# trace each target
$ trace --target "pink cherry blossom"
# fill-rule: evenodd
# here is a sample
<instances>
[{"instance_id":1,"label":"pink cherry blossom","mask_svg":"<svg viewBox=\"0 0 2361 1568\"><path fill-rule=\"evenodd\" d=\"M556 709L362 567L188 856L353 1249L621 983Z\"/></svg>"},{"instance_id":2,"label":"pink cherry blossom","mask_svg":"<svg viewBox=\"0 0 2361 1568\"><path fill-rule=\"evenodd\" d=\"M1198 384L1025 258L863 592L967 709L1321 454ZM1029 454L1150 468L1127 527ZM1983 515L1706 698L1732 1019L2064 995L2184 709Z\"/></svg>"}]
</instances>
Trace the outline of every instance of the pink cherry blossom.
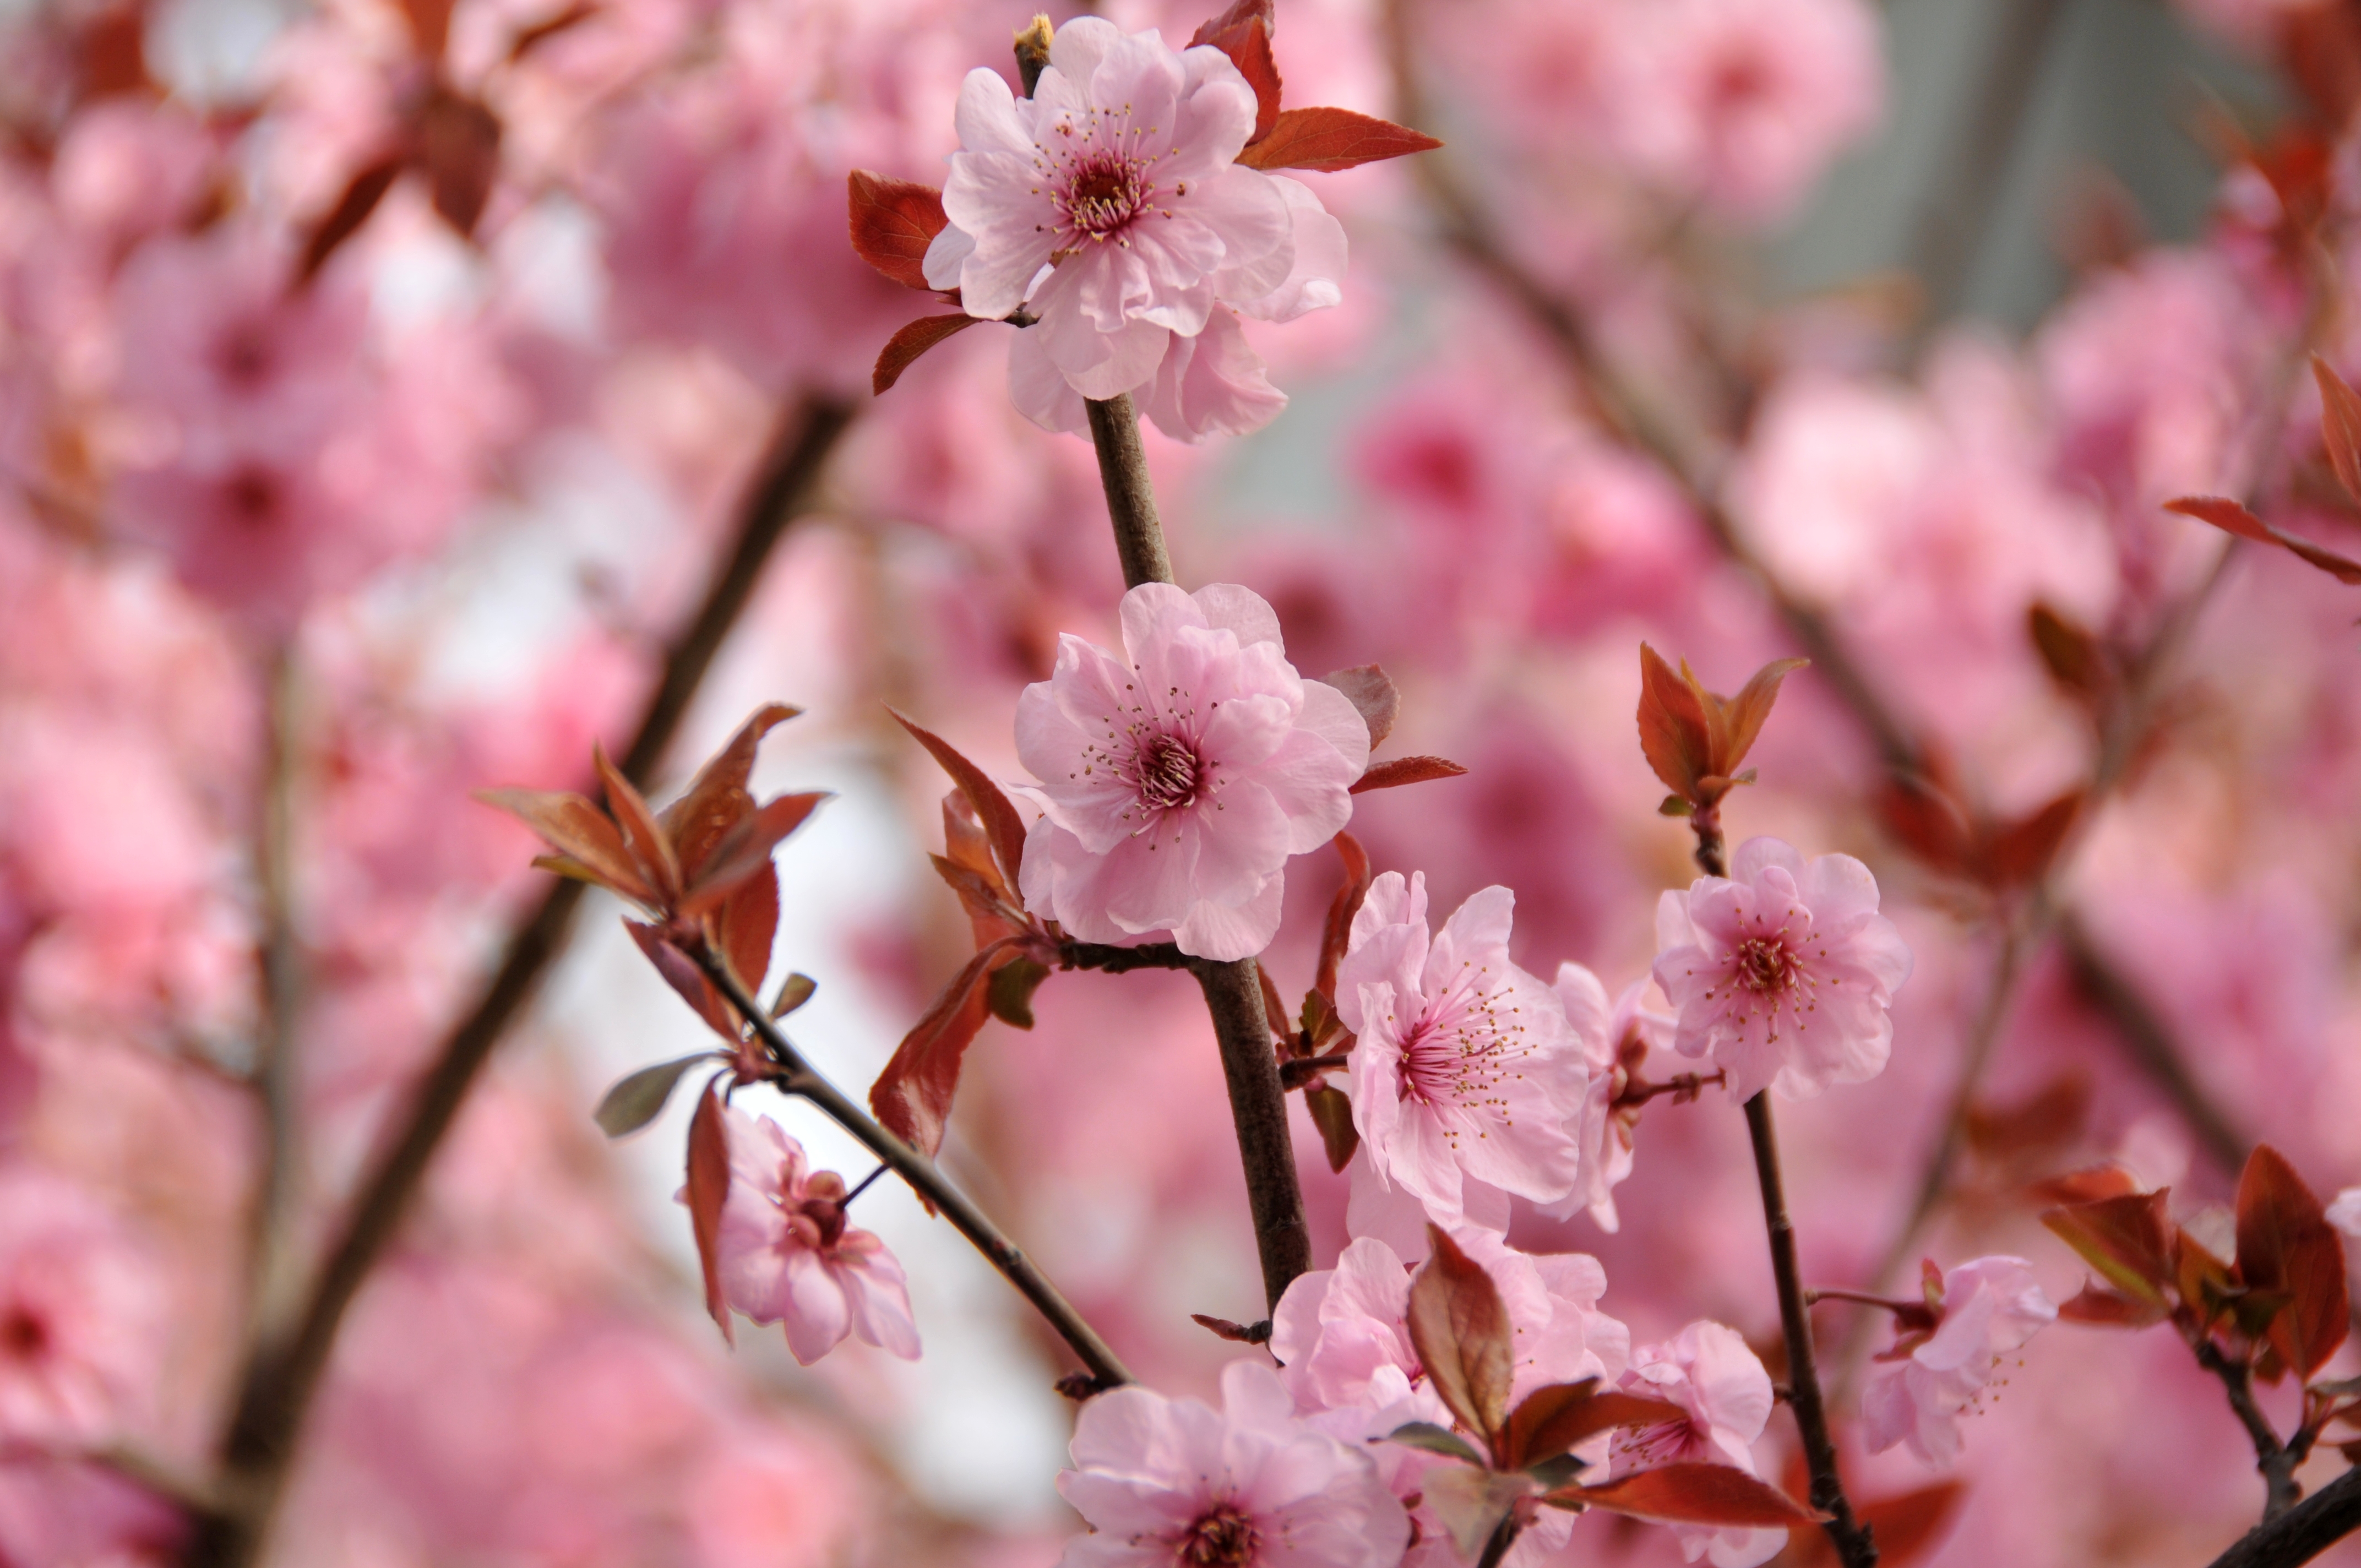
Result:
<instances>
[{"instance_id":1,"label":"pink cherry blossom","mask_svg":"<svg viewBox=\"0 0 2361 1568\"><path fill-rule=\"evenodd\" d=\"M1224 961L1253 956L1268 945L1279 927L1285 861L1325 844L1350 817L1349 786L1367 766L1367 728L1337 689L1301 679L1285 659L1277 620L1268 604L1245 587L1216 584L1189 595L1168 584L1135 587L1122 601L1123 656L1064 634L1052 679L1027 686L1017 705L1018 757L1041 783L1019 790L1044 811L1029 833L1021 879L1027 905L1087 942L1135 943L1169 935L1186 953Z\"/></svg>"},{"instance_id":2,"label":"pink cherry blossom","mask_svg":"<svg viewBox=\"0 0 2361 1568\"><path fill-rule=\"evenodd\" d=\"M850 1334L906 1359L917 1359L919 1345L902 1266L876 1236L846 1224L844 1182L833 1172L810 1172L803 1147L771 1121L725 1107L725 1124L730 1154L730 1180L719 1235L722 1288L730 1305L762 1325L785 1321L788 1346L801 1364L811 1365Z\"/></svg>"},{"instance_id":3,"label":"pink cherry blossom","mask_svg":"<svg viewBox=\"0 0 2361 1568\"><path fill-rule=\"evenodd\" d=\"M1584 1209L1600 1229L1613 1234L1620 1226L1612 1191L1634 1168L1633 1130L1637 1110L1616 1111L1613 1102L1628 1081L1624 1055L1642 1058L1650 1047L1670 1046L1675 1021L1641 1006L1649 982L1644 979L1628 986L1609 1009L1603 987L1591 971L1577 963L1562 963L1553 988L1564 1007L1592 1075L1578 1119L1569 1127L1581 1153L1581 1174L1574 1190L1563 1199L1535 1207L1545 1218L1565 1219Z\"/></svg>"},{"instance_id":4,"label":"pink cherry blossom","mask_svg":"<svg viewBox=\"0 0 2361 1568\"><path fill-rule=\"evenodd\" d=\"M1637 1348L1620 1383L1627 1390L1675 1404L1689 1412L1686 1420L1619 1434L1611 1451L1617 1475L1674 1463L1720 1463L1756 1475L1752 1444L1762 1434L1774 1402L1769 1374L1740 1334L1722 1324L1703 1320L1687 1325L1671 1342ZM1693 1562L1706 1556L1718 1568L1752 1568L1776 1553L1787 1541L1784 1530L1713 1529L1675 1525L1685 1555Z\"/></svg>"},{"instance_id":5,"label":"pink cherry blossom","mask_svg":"<svg viewBox=\"0 0 2361 1568\"><path fill-rule=\"evenodd\" d=\"M1566 1197L1580 1177L1580 1151L1567 1126L1578 1123L1592 1075L1561 1003L1547 986L1508 959L1514 895L1504 886L1480 890L1453 913L1440 934L1430 934L1423 873L1387 872L1374 882L1355 918L1337 981L1339 1013L1357 1037L1350 1066L1354 1118L1374 1174L1420 1199L1438 1223L1454 1225L1465 1210L1467 1180L1545 1202Z\"/></svg>"},{"instance_id":6,"label":"pink cherry blossom","mask_svg":"<svg viewBox=\"0 0 2361 1568\"><path fill-rule=\"evenodd\" d=\"M979 68L963 83L955 119L961 144L942 196L950 223L928 249L925 273L934 287L958 290L970 314L997 321L1023 308L1034 317L1011 354L1011 389L1021 410L1050 429L1072 429L1077 399L1105 399L1155 385L1159 427L1182 439L1263 423L1283 404L1220 303L1265 319L1284 320L1339 302L1345 235L1306 185L1235 164L1255 121L1256 95L1226 55L1207 46L1174 53L1153 29L1128 36L1101 18L1079 17L1059 29L1032 98L1016 100L999 73ZM1176 345L1219 323L1218 356L1191 370L1192 352Z\"/></svg>"},{"instance_id":7,"label":"pink cherry blossom","mask_svg":"<svg viewBox=\"0 0 2361 1568\"><path fill-rule=\"evenodd\" d=\"M159 1376L170 1306L158 1271L96 1197L60 1177L19 1162L0 1177L0 1442L69 1448L103 1445L146 1418L148 1398Z\"/></svg>"},{"instance_id":8,"label":"pink cherry blossom","mask_svg":"<svg viewBox=\"0 0 2361 1568\"><path fill-rule=\"evenodd\" d=\"M1409 1538L1409 1519L1367 1453L1296 1419L1288 1392L1268 1365L1239 1360L1224 1368L1220 1412L1192 1399L1171 1399L1135 1384L1102 1394L1082 1408L1071 1446L1074 1467L1058 1476L1059 1491L1093 1529L1069 1544L1061 1568L1170 1568L1176 1563L1246 1568L1391 1568L1401 1561Z\"/></svg>"},{"instance_id":9,"label":"pink cherry blossom","mask_svg":"<svg viewBox=\"0 0 2361 1568\"><path fill-rule=\"evenodd\" d=\"M1873 1453L1904 1443L1928 1464L1949 1464L1960 1453L1960 1418L1973 1409L2004 1356L2018 1348L2058 1316L2058 1310L2039 1288L2026 1259L1996 1255L1962 1264L1943 1276L1938 1323L1931 1334L1913 1335L1880 1359L1861 1397L1867 1442Z\"/></svg>"},{"instance_id":10,"label":"pink cherry blossom","mask_svg":"<svg viewBox=\"0 0 2361 1568\"><path fill-rule=\"evenodd\" d=\"M1861 861L1838 853L1805 861L1792 847L1773 839L1754 839L1741 846L1731 861L1731 878L1699 877L1686 893L1665 892L1659 904L1655 979L1679 1012L1674 1045L1684 1055L1708 1058L1727 1073L1730 1095L1741 1101L1770 1086L1790 1098L1812 1098L1832 1082L1861 1082L1882 1070L1891 1047L1891 997L1911 972L1912 956L1893 923L1879 915L1875 880Z\"/></svg>"}]
</instances>

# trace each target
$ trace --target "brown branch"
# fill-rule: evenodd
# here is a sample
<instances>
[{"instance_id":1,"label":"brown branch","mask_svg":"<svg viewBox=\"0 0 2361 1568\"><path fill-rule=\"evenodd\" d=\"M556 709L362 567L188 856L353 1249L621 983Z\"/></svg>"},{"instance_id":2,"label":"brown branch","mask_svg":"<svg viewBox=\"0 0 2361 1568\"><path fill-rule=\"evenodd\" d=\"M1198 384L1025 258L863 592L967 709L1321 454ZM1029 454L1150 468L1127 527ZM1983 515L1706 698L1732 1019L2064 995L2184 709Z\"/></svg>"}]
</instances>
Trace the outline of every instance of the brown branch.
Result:
<instances>
[{"instance_id":1,"label":"brown branch","mask_svg":"<svg viewBox=\"0 0 2361 1568\"><path fill-rule=\"evenodd\" d=\"M326 1367L345 1313L401 1226L433 1158L494 1046L526 1005L566 940L584 884L560 878L515 934L477 1003L453 1029L422 1080L404 1120L369 1171L291 1330L265 1333L252 1346L222 1449L224 1508L200 1519L182 1560L191 1568L245 1568L258 1560L308 1409ZM624 774L642 785L650 781L721 643L752 593L769 556L791 520L805 509L828 455L852 415L845 404L816 400L800 404L785 419L741 503L737 539L696 615L668 648L663 672L620 766Z\"/></svg>"},{"instance_id":2,"label":"brown branch","mask_svg":"<svg viewBox=\"0 0 2361 1568\"><path fill-rule=\"evenodd\" d=\"M774 1081L782 1091L810 1102L851 1134L948 1220L1020 1291L1082 1361L1099 1390L1133 1381L1120 1360L1026 1254L998 1230L931 1160L891 1134L807 1064L722 959L707 947L687 955L748 1021L782 1071Z\"/></svg>"},{"instance_id":3,"label":"brown branch","mask_svg":"<svg viewBox=\"0 0 2361 1568\"><path fill-rule=\"evenodd\" d=\"M1785 1201L1768 1090L1749 1098L1744 1106L1763 1204L1786 1353L1790 1397L1810 1475L1810 1499L1814 1508L1831 1516L1824 1527L1845 1568L1875 1568L1879 1554L1870 1530L1856 1519L1842 1486L1815 1365L1808 1312L1796 1258L1794 1228Z\"/></svg>"},{"instance_id":4,"label":"brown branch","mask_svg":"<svg viewBox=\"0 0 2361 1568\"><path fill-rule=\"evenodd\" d=\"M297 739L298 673L292 646L283 641L269 656L264 685L268 751L253 857L263 936L258 952L262 1007L250 1080L259 1100L263 1134L250 1220L248 1333L260 1334L286 1308L294 1276L290 1242L301 1161L295 1050L304 981L291 891Z\"/></svg>"},{"instance_id":5,"label":"brown branch","mask_svg":"<svg viewBox=\"0 0 2361 1568\"><path fill-rule=\"evenodd\" d=\"M2266 1500L2262 1520L2267 1526L2295 1506L2302 1493L2293 1475L2309 1449L2308 1441L2301 1449L2283 1443L2254 1397L2251 1365L2225 1355L2208 1334L2193 1341L2191 1348L2199 1365L2214 1376L2224 1384L2228 1403L2248 1435L2257 1453L2257 1469L2266 1483Z\"/></svg>"},{"instance_id":6,"label":"brown branch","mask_svg":"<svg viewBox=\"0 0 2361 1568\"><path fill-rule=\"evenodd\" d=\"M2249 1533L2214 1561L2209 1568L2297 1568L2361 1528L2361 1468L2355 1468Z\"/></svg>"},{"instance_id":7,"label":"brown branch","mask_svg":"<svg viewBox=\"0 0 2361 1568\"><path fill-rule=\"evenodd\" d=\"M1310 1267L1309 1234L1293 1157L1287 1105L1270 1027L1265 1016L1256 960L1247 959L1225 964L1196 959L1189 964L1203 991L1224 1064L1268 1304L1274 1311L1286 1286ZM1126 396L1086 404L1118 554L1127 587L1174 581L1132 403Z\"/></svg>"}]
</instances>

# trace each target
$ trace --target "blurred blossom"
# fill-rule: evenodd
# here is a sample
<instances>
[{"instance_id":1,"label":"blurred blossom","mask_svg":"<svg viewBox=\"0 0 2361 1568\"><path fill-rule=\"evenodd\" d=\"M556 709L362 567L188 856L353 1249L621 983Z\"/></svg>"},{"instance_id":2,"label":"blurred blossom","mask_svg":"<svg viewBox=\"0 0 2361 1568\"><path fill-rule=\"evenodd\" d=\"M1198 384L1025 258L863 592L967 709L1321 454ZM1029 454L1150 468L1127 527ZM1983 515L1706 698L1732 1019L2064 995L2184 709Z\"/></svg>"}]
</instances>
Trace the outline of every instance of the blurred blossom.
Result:
<instances>
[{"instance_id":1,"label":"blurred blossom","mask_svg":"<svg viewBox=\"0 0 2361 1568\"><path fill-rule=\"evenodd\" d=\"M1865 1438L1872 1453L1905 1443L1927 1464L1949 1464L1960 1453L1960 1417L1974 1411L1982 1391L1993 1382L2003 1357L2023 1346L2037 1331L2055 1320L2059 1310L2034 1281L2030 1266L2022 1258L1996 1256L1976 1259L1942 1274L1936 1325L1931 1332L1914 1333L1879 1359L1861 1395Z\"/></svg>"},{"instance_id":2,"label":"blurred blossom","mask_svg":"<svg viewBox=\"0 0 2361 1568\"><path fill-rule=\"evenodd\" d=\"M142 1427L159 1367L169 1307L164 1287L154 1265L94 1196L37 1167L13 1161L0 1175L0 1440L34 1448L99 1449Z\"/></svg>"}]
</instances>

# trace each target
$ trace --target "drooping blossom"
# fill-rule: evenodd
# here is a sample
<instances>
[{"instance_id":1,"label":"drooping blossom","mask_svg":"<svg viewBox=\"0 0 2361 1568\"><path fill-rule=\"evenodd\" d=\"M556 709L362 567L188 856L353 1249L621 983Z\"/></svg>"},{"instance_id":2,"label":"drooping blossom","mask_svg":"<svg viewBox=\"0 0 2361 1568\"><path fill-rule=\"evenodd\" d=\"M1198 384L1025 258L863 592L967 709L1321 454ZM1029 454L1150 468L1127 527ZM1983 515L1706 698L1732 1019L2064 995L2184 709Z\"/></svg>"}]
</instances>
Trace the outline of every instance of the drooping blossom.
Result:
<instances>
[{"instance_id":1,"label":"drooping blossom","mask_svg":"<svg viewBox=\"0 0 2361 1568\"><path fill-rule=\"evenodd\" d=\"M1907 1335L1880 1359L1861 1397L1866 1440L1873 1453L1904 1442L1928 1464L1949 1464L1960 1449L1960 1417L1974 1409L2004 1355L2017 1349L2058 1316L2058 1310L2035 1282L2029 1264L2018 1257L1995 1255L1965 1263L1942 1275L1935 1329Z\"/></svg>"},{"instance_id":2,"label":"drooping blossom","mask_svg":"<svg viewBox=\"0 0 2361 1568\"><path fill-rule=\"evenodd\" d=\"M999 321L1023 310L1032 317L1011 356L1012 389L1020 409L1051 429L1079 429L1079 399L1108 399L1156 384L1159 425L1180 438L1264 422L1285 400L1266 385L1228 311L1282 321L1339 302L1344 232L1301 183L1235 164L1256 122L1256 93L1224 53L1207 46L1175 53L1153 29L1128 36L1101 18L1080 17L1059 28L1032 98L1017 100L998 72L978 68L964 82L954 117L961 142L942 198L949 223L930 246L924 269L932 287L958 291L970 315ZM1175 343L1216 329L1213 356Z\"/></svg>"},{"instance_id":3,"label":"drooping blossom","mask_svg":"<svg viewBox=\"0 0 2361 1568\"><path fill-rule=\"evenodd\" d=\"M1027 905L1085 941L1128 944L1170 938L1191 955L1227 961L1258 954L1279 929L1285 861L1325 844L1350 817L1349 787L1366 767L1369 731L1352 704L1335 688L1301 679L1285 658L1277 619L1267 603L1244 587L1217 584L1188 595L1168 583L1135 587L1122 603L1123 655L1063 634L1052 679L1027 686L1017 704L1017 755L1041 784L1018 791L1043 809L1028 835L1021 883Z\"/></svg>"},{"instance_id":4,"label":"drooping blossom","mask_svg":"<svg viewBox=\"0 0 2361 1568\"><path fill-rule=\"evenodd\" d=\"M1580 1175L1580 1152L1567 1126L1579 1121L1591 1074L1562 1004L1547 985L1509 960L1513 894L1497 885L1471 895L1435 935L1430 932L1423 873L1388 872L1375 880L1356 916L1337 981L1339 1013L1357 1036L1350 1066L1354 1118L1375 1175L1419 1198L1439 1223L1455 1224L1466 1207L1466 1184L1472 1181L1544 1202L1566 1197Z\"/></svg>"},{"instance_id":5,"label":"drooping blossom","mask_svg":"<svg viewBox=\"0 0 2361 1568\"><path fill-rule=\"evenodd\" d=\"M1882 1070L1892 1045L1890 1003L1911 971L1912 955L1892 922L1879 915L1876 882L1862 862L1839 853L1806 860L1782 841L1759 837L1739 847L1728 878L1699 877L1686 893L1666 891L1659 904L1654 978L1679 1012L1674 1045L1684 1055L1708 1058L1727 1073L1730 1095L1741 1101L1770 1086L1790 1098L1812 1098L1832 1082L1861 1082Z\"/></svg>"},{"instance_id":6,"label":"drooping blossom","mask_svg":"<svg viewBox=\"0 0 2361 1568\"><path fill-rule=\"evenodd\" d=\"M902 1267L878 1237L846 1223L845 1184L834 1172L810 1171L803 1147L771 1121L725 1107L724 1115L730 1157L730 1179L719 1234L721 1283L729 1304L761 1325L784 1321L788 1345L799 1362L808 1365L850 1335L908 1360L919 1356L919 1344Z\"/></svg>"},{"instance_id":7,"label":"drooping blossom","mask_svg":"<svg viewBox=\"0 0 2361 1568\"><path fill-rule=\"evenodd\" d=\"M1409 1541L1409 1519L1367 1453L1300 1420L1276 1373L1256 1361L1237 1361L1224 1369L1221 1411L1191 1399L1172 1399L1134 1384L1102 1394L1082 1408L1071 1446L1074 1467L1059 1475L1059 1491L1093 1528L1066 1550L1062 1568L1394 1568Z\"/></svg>"},{"instance_id":8,"label":"drooping blossom","mask_svg":"<svg viewBox=\"0 0 2361 1568\"><path fill-rule=\"evenodd\" d=\"M1610 1452L1614 1471L1619 1475L1675 1463L1725 1464L1751 1475L1758 1475L1752 1445L1761 1436L1773 1404L1773 1383L1759 1359L1734 1330L1707 1320L1690 1323L1667 1343L1637 1348L1620 1383L1625 1389L1681 1406L1688 1418L1619 1434ZM1692 1563L1704 1556L1718 1568L1752 1568L1776 1553L1786 1542L1786 1530L1675 1526L1686 1557Z\"/></svg>"},{"instance_id":9,"label":"drooping blossom","mask_svg":"<svg viewBox=\"0 0 2361 1568\"><path fill-rule=\"evenodd\" d=\"M1535 1206L1545 1218L1565 1219L1584 1209L1602 1230L1613 1234L1620 1226L1612 1190L1630 1175L1635 1163L1633 1136L1638 1110L1617 1110L1614 1101L1629 1080L1629 1063L1643 1057L1649 1047L1670 1046L1675 1021L1641 1006L1649 981L1644 979L1626 987L1609 1010L1603 986L1587 968L1569 961L1561 964L1554 986L1593 1075L1577 1120L1569 1127L1581 1153L1581 1173L1574 1191L1554 1202Z\"/></svg>"}]
</instances>

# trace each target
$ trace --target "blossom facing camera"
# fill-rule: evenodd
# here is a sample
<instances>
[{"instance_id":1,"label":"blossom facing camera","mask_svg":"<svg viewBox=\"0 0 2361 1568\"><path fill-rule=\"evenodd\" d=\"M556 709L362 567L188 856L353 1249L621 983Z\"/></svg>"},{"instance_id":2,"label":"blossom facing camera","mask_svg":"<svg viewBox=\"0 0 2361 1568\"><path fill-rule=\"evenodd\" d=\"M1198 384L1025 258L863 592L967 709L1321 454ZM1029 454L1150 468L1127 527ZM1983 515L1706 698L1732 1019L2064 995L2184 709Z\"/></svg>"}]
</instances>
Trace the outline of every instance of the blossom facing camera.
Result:
<instances>
[{"instance_id":1,"label":"blossom facing camera","mask_svg":"<svg viewBox=\"0 0 2361 1568\"><path fill-rule=\"evenodd\" d=\"M1367 1453L1302 1422L1275 1371L1254 1361L1238 1361L1223 1371L1221 1411L1131 1385L1099 1395L1082 1409L1071 1450L1075 1467L1060 1474L1058 1490L1093 1529L1069 1544L1060 1568L1391 1568L1401 1562L1410 1537L1409 1519Z\"/></svg>"},{"instance_id":2,"label":"blossom facing camera","mask_svg":"<svg viewBox=\"0 0 2361 1568\"><path fill-rule=\"evenodd\" d=\"M925 282L958 292L969 314L992 321L1030 315L1011 360L1012 391L1021 411L1050 429L1079 429L1082 399L1108 399L1159 384L1151 411L1167 433L1191 441L1214 430L1255 429L1286 401L1267 385L1225 307L1276 321L1339 302L1345 234L1305 185L1235 161L1257 129L1257 94L1226 54L1210 45L1173 51L1154 29L1126 35L1109 22L1085 16L1059 27L1032 97L1018 100L998 72L978 68L963 82L954 119L961 143L941 196L947 222L925 255ZM1219 354L1194 353L1188 343L1213 326L1220 331Z\"/></svg>"},{"instance_id":3,"label":"blossom facing camera","mask_svg":"<svg viewBox=\"0 0 2361 1568\"><path fill-rule=\"evenodd\" d=\"M1762 1363L1736 1331L1711 1321L1689 1323L1671 1341L1637 1349L1620 1384L1627 1391L1675 1404L1688 1412L1687 1419L1618 1434L1611 1451L1614 1472L1619 1475L1676 1463L1719 1464L1756 1475L1752 1446L1765 1427L1774 1401L1773 1384ZM1777 1553L1788 1541L1785 1529L1714 1528L1675 1525L1687 1560L1707 1559L1717 1568L1753 1568Z\"/></svg>"},{"instance_id":4,"label":"blossom facing camera","mask_svg":"<svg viewBox=\"0 0 2361 1568\"><path fill-rule=\"evenodd\" d=\"M1881 1358L1861 1398L1869 1449L1875 1453L1903 1443L1929 1465L1949 1465L1960 1452L1960 1418L1975 1408L2004 1355L2016 1350L2058 1316L2058 1309L2039 1288L2026 1259L1999 1255L1972 1260L1938 1277L1928 1264L1930 1287L1940 1278L1934 1329L1911 1332Z\"/></svg>"},{"instance_id":5,"label":"blossom facing camera","mask_svg":"<svg viewBox=\"0 0 2361 1568\"><path fill-rule=\"evenodd\" d=\"M784 1321L788 1345L799 1363L809 1365L850 1335L907 1360L921 1353L902 1267L878 1237L846 1223L846 1186L836 1173L811 1171L803 1147L771 1121L724 1106L721 1110L730 1155L730 1183L719 1230L719 1277L728 1304L761 1325Z\"/></svg>"},{"instance_id":6,"label":"blossom facing camera","mask_svg":"<svg viewBox=\"0 0 2361 1568\"><path fill-rule=\"evenodd\" d=\"M1659 904L1656 980L1679 1014L1673 1044L1683 1055L1708 1058L1724 1071L1731 1098L1742 1102L1768 1086L1792 1099L1815 1097L1831 1083L1865 1081L1882 1070L1891 1049L1891 998L1912 971L1912 954L1892 922L1880 916L1877 883L1862 862L1839 853L1806 860L1783 841L1760 837L1739 847L1730 878L1700 877L1686 893L1667 891Z\"/></svg>"},{"instance_id":7,"label":"blossom facing camera","mask_svg":"<svg viewBox=\"0 0 2361 1568\"><path fill-rule=\"evenodd\" d=\"M1121 604L1122 655L1064 634L1051 679L1025 688L1016 715L1018 758L1040 783L1016 791L1042 808L1026 841L1020 888L1027 906L1084 941L1129 945L1169 938L1189 955L1228 962L1259 954L1279 929L1285 861L1325 844L1350 818L1349 789L1367 765L1367 725L1340 690L1301 678L1285 658L1276 614L1246 588L1215 584L1191 595L1167 583L1132 588Z\"/></svg>"},{"instance_id":8,"label":"blossom facing camera","mask_svg":"<svg viewBox=\"0 0 2361 1568\"><path fill-rule=\"evenodd\" d=\"M1470 896L1436 934L1430 934L1423 875L1387 872L1375 880L1356 914L1337 980L1338 1012L1357 1038L1350 1061L1354 1118L1374 1173L1421 1200L1437 1223L1456 1225L1466 1207L1469 1180L1546 1203L1574 1191L1581 1168L1580 1148L1569 1128L1578 1128L1592 1076L1562 1003L1549 986L1508 958L1514 897L1505 886L1486 888Z\"/></svg>"}]
</instances>

